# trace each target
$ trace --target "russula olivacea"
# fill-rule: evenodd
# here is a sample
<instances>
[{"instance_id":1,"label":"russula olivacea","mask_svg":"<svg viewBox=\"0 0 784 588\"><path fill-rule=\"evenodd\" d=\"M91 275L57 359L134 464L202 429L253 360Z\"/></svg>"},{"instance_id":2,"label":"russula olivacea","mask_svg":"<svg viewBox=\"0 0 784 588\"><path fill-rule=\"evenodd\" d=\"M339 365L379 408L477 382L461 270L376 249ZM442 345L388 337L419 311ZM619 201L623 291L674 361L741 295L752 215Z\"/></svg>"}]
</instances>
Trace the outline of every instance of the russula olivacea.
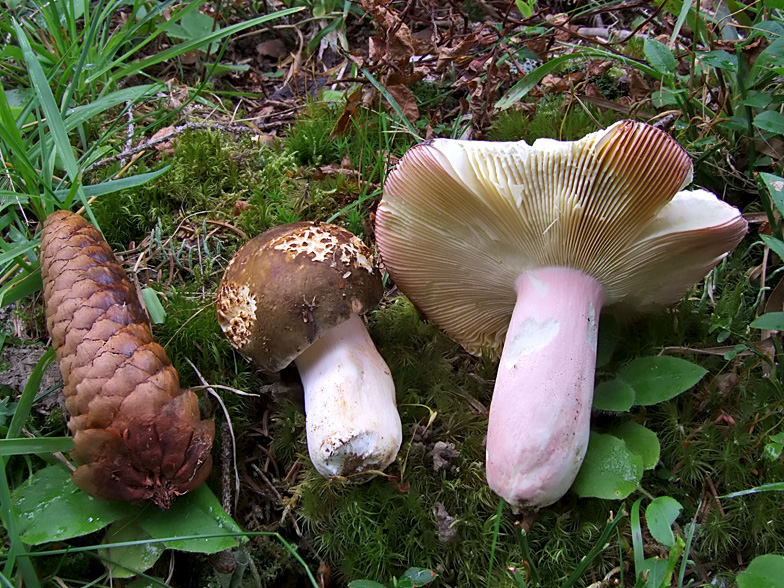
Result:
<instances>
[{"instance_id":1,"label":"russula olivacea","mask_svg":"<svg viewBox=\"0 0 784 588\"><path fill-rule=\"evenodd\" d=\"M223 331L233 346L263 371L276 372L295 362L304 390L308 450L315 468L326 477L345 477L351 481L365 481L395 460L402 440L401 422L396 407L394 383L388 367L372 341L361 316L375 307L382 298L383 290L380 272L374 263L372 251L353 234L339 226L314 222L298 222L273 228L252 239L237 251L224 272L217 298L217 317Z\"/></svg>"},{"instance_id":2,"label":"russula olivacea","mask_svg":"<svg viewBox=\"0 0 784 588\"><path fill-rule=\"evenodd\" d=\"M518 509L535 510L555 502L569 489L580 467L587 447L594 385L598 322L603 307L647 310L677 301L690 285L704 277L746 235L747 225L738 210L705 190L681 191L693 179L690 156L666 133L642 122L622 121L571 143L542 138L531 145L521 142L491 142L436 139L411 148L387 178L376 218L376 238L384 264L398 287L429 318L472 353L490 352L501 356L489 416L487 444L487 475L490 488Z\"/></svg>"}]
</instances>

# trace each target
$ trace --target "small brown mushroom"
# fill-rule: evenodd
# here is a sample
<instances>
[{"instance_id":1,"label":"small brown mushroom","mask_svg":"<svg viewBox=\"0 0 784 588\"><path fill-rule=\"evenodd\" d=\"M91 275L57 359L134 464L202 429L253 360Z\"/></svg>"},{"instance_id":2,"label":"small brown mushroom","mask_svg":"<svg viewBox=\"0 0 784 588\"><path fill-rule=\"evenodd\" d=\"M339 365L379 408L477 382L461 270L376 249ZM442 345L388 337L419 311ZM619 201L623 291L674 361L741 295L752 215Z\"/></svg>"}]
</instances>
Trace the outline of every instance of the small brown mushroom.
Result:
<instances>
[{"instance_id":1,"label":"small brown mushroom","mask_svg":"<svg viewBox=\"0 0 784 588\"><path fill-rule=\"evenodd\" d=\"M394 385L389 369L372 342L360 316L376 306L383 294L380 272L374 265L372 252L354 235L338 226L322 223L300 222L273 228L245 244L232 259L222 279L217 298L217 316L222 329L233 346L263 371L278 371L293 361L297 367L304 387L308 447L313 464L322 475L346 477L381 470L394 460L402 440L401 422L396 408Z\"/></svg>"}]
</instances>

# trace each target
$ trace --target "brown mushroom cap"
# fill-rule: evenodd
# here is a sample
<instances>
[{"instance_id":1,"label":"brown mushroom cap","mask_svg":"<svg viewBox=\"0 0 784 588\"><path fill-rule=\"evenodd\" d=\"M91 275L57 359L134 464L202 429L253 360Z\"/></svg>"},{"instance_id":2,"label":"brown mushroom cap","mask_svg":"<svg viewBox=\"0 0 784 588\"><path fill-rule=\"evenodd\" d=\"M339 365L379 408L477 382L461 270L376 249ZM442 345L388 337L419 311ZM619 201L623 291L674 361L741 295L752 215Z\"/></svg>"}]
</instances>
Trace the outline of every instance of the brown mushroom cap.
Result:
<instances>
[{"instance_id":1,"label":"brown mushroom cap","mask_svg":"<svg viewBox=\"0 0 784 588\"><path fill-rule=\"evenodd\" d=\"M350 232L338 226L324 223L300 222L275 227L249 241L233 257L224 274L217 296L217 316L220 325L233 347L265 371L278 371L286 366L327 331L346 320L353 314L363 314L376 306L382 297L383 289L380 272L374 265L372 251Z\"/></svg>"}]
</instances>

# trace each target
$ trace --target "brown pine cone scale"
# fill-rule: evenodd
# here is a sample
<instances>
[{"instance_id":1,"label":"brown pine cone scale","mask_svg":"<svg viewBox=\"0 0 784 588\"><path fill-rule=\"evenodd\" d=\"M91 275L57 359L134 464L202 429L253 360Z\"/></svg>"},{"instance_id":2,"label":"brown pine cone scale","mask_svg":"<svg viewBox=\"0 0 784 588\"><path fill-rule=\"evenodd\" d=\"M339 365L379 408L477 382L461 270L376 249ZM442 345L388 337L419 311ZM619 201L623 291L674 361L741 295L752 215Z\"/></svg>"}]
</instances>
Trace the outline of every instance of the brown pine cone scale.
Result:
<instances>
[{"instance_id":1,"label":"brown pine cone scale","mask_svg":"<svg viewBox=\"0 0 784 588\"><path fill-rule=\"evenodd\" d=\"M47 324L63 377L66 406L71 416L68 425L73 434L75 448L71 455L80 465L73 475L74 482L87 493L101 499L137 502L149 499L162 508L168 508L173 498L196 488L205 480L211 469L211 448L214 436L214 421L200 419L197 395L192 390L180 388L178 375L161 346L154 341L149 323L134 288L100 232L81 217L68 211L57 211L47 218L42 232L41 263Z\"/></svg>"}]
</instances>

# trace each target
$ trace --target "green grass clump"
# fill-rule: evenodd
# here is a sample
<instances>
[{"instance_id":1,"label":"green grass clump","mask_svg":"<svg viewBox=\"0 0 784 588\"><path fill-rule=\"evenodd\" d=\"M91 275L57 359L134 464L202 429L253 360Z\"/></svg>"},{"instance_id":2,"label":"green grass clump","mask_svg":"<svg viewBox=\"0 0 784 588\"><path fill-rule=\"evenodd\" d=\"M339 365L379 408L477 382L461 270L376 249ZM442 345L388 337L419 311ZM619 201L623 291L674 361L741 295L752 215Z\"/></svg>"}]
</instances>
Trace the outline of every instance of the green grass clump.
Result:
<instances>
[{"instance_id":1,"label":"green grass clump","mask_svg":"<svg viewBox=\"0 0 784 588\"><path fill-rule=\"evenodd\" d=\"M578 104L568 104L560 97L548 97L539 102L532 118L525 109L508 109L503 111L494 119L488 132L488 139L495 141L513 141L524 140L530 144L540 138L551 138L567 141L577 140L589 133L609 126L618 120L617 114L590 107L585 108Z\"/></svg>"},{"instance_id":2,"label":"green grass clump","mask_svg":"<svg viewBox=\"0 0 784 588\"><path fill-rule=\"evenodd\" d=\"M301 165L319 165L339 162L341 154L333 137L334 129L340 115L340 111L335 104L326 102L309 102L295 124L286 132L286 150L295 156Z\"/></svg>"}]
</instances>

